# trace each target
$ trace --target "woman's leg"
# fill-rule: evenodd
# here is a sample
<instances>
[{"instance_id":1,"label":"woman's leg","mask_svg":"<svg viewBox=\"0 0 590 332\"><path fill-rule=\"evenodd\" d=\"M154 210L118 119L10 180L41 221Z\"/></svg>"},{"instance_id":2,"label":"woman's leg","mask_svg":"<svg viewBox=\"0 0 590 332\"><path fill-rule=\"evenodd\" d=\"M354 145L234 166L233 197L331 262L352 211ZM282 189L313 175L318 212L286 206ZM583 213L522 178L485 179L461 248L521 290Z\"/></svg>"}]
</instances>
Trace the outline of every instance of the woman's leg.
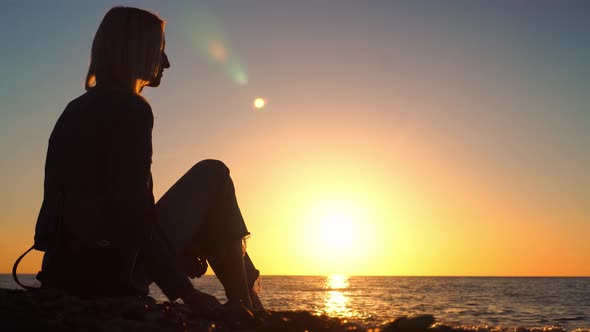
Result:
<instances>
[{"instance_id":1,"label":"woman's leg","mask_svg":"<svg viewBox=\"0 0 590 332\"><path fill-rule=\"evenodd\" d=\"M252 261L247 252L245 252L244 257L244 261L245 271L248 282L248 287L250 294L251 301L254 309L264 309L264 308L257 294L260 290L260 271L256 269Z\"/></svg>"},{"instance_id":2,"label":"woman's leg","mask_svg":"<svg viewBox=\"0 0 590 332\"><path fill-rule=\"evenodd\" d=\"M248 279L247 270L252 275L251 279L259 275L248 257L245 264L242 242L245 237L249 235L237 203L234 187L229 174L229 170L222 162L214 160L205 160L198 163L193 167L170 188L156 204L159 222L161 227L179 255L187 257L195 262L197 257L205 257L209 262L213 270L224 287L229 301L239 301L252 309L251 290L250 285L254 282ZM257 296L255 302L259 303Z\"/></svg>"},{"instance_id":3,"label":"woman's leg","mask_svg":"<svg viewBox=\"0 0 590 332\"><path fill-rule=\"evenodd\" d=\"M227 247L208 255L208 260L213 270L224 287L227 297L229 302L238 302L242 303L249 308L253 308L245 269L242 245L241 241L237 241L228 244Z\"/></svg>"}]
</instances>

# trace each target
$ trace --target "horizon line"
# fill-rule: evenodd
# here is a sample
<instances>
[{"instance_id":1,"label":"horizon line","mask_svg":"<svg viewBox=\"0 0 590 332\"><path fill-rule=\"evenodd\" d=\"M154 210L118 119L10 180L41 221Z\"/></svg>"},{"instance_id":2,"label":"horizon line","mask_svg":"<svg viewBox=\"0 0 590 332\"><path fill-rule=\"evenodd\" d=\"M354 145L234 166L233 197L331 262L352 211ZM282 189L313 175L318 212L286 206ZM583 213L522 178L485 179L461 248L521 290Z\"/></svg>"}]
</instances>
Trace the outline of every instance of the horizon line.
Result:
<instances>
[{"instance_id":1,"label":"horizon line","mask_svg":"<svg viewBox=\"0 0 590 332\"><path fill-rule=\"evenodd\" d=\"M335 273L333 274L260 274L264 277L327 277L337 275L342 275L348 277L388 277L411 278L590 278L590 275L351 275L340 273ZM19 275L35 275L38 273L19 273ZM9 272L7 273L0 273L0 275L13 275ZM206 274L203 276L215 276L215 274Z\"/></svg>"}]
</instances>

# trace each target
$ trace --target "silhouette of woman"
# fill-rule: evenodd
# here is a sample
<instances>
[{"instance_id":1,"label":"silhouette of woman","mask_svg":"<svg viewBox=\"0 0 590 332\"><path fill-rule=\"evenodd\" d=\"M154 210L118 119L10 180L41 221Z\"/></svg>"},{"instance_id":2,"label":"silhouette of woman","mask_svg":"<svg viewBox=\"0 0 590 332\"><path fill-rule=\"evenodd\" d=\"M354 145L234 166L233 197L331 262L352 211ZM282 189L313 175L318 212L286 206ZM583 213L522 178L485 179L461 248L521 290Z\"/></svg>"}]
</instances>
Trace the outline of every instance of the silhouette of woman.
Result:
<instances>
[{"instance_id":1,"label":"silhouette of woman","mask_svg":"<svg viewBox=\"0 0 590 332\"><path fill-rule=\"evenodd\" d=\"M86 93L69 103L57 122L50 137L45 168L44 197L35 232L35 248L45 251L41 271L38 276L43 288L59 288L78 295L148 295L148 284L155 282L172 302L178 298L204 311L220 305L213 296L194 289L188 278L199 277L206 271L208 261L225 290L229 303L250 309L263 309L253 286L260 275L245 251L244 240L249 234L239 209L228 168L221 161L207 160L199 162L175 183L156 204L152 192L151 164L153 115L149 103L140 95L143 87L159 87L164 70L171 66L165 52L164 21L148 11L126 7L114 7L105 15L94 37L89 68L85 83Z\"/></svg>"}]
</instances>

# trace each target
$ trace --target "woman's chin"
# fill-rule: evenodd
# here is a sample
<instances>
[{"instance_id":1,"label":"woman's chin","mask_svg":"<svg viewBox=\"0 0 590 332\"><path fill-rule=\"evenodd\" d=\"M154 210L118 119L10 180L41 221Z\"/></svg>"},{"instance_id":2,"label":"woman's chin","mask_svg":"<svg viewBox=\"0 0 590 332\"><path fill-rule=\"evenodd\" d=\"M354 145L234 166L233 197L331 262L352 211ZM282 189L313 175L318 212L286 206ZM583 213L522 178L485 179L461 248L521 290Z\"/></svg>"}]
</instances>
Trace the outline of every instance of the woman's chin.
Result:
<instances>
[{"instance_id":1,"label":"woman's chin","mask_svg":"<svg viewBox=\"0 0 590 332\"><path fill-rule=\"evenodd\" d=\"M159 76L156 78L147 85L147 86L152 87L158 87L160 85L161 81L161 76Z\"/></svg>"}]
</instances>

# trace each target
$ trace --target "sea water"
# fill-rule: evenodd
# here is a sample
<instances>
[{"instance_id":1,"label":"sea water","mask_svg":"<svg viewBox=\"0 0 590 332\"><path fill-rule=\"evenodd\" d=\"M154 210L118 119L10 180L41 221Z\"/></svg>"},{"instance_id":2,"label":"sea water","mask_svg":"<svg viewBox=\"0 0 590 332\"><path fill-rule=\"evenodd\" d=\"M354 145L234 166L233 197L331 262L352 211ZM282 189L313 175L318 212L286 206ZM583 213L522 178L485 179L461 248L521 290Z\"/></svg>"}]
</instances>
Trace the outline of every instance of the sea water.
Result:
<instances>
[{"instance_id":1,"label":"sea water","mask_svg":"<svg viewBox=\"0 0 590 332\"><path fill-rule=\"evenodd\" d=\"M438 321L449 325L509 327L541 327L560 326L570 330L590 328L590 278L528 277L368 277L335 275L331 276L263 276L261 298L264 305L271 310L306 310L316 314L324 314L371 326L375 326L403 315L432 314ZM196 288L225 300L223 288L215 277L207 275L193 280ZM0 288L17 288L9 275L0 275ZM156 286L152 286L150 295L160 301L168 300ZM34 283L34 275L24 275L23 280L28 283Z\"/></svg>"}]
</instances>

